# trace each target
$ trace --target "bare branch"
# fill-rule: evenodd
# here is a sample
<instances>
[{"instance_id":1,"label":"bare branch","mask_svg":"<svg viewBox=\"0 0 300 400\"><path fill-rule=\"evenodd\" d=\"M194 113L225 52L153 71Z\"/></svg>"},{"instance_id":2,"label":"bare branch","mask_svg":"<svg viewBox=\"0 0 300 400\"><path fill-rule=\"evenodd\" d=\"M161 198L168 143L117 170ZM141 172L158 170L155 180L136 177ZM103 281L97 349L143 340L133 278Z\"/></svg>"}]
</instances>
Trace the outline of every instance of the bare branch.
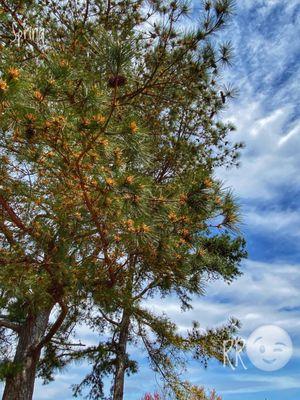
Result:
<instances>
[{"instance_id":1,"label":"bare branch","mask_svg":"<svg viewBox=\"0 0 300 400\"><path fill-rule=\"evenodd\" d=\"M5 319L0 319L0 327L1 327L5 328L10 329L18 333L19 333L20 329L20 325L16 323L9 321Z\"/></svg>"},{"instance_id":2,"label":"bare branch","mask_svg":"<svg viewBox=\"0 0 300 400\"><path fill-rule=\"evenodd\" d=\"M34 349L36 351L40 351L46 344L50 342L53 337L57 332L60 328L67 314L68 309L66 305L62 300L60 303L61 311L57 319L48 332Z\"/></svg>"}]
</instances>

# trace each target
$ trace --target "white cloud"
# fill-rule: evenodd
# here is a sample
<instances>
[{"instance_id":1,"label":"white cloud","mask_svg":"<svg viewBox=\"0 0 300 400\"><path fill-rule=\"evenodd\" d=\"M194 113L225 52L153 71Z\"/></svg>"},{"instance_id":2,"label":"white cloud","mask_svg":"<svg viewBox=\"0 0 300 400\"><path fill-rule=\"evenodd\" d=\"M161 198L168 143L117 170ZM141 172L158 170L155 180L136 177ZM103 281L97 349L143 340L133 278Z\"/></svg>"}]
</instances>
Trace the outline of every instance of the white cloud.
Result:
<instances>
[{"instance_id":1,"label":"white cloud","mask_svg":"<svg viewBox=\"0 0 300 400\"><path fill-rule=\"evenodd\" d=\"M283 210L279 209L270 209L248 208L245 214L245 221L246 226L250 227L253 232L260 233L264 232L266 235L270 234L275 235L279 235L291 238L296 237L300 237L300 210L291 210L287 209Z\"/></svg>"},{"instance_id":2,"label":"white cloud","mask_svg":"<svg viewBox=\"0 0 300 400\"><path fill-rule=\"evenodd\" d=\"M287 175L289 178L289 184L295 189L300 187L300 177L298 172L300 167L300 159L298 155L300 151L300 135L296 134L300 131L300 118L291 130L287 131L288 122L292 116L293 110L291 106L282 107L275 109L267 115L263 114L265 106L264 103L267 100L263 98L256 102L234 104L228 112L228 119L234 122L237 127L237 134L231 139L244 141L246 145L246 150L242 151L241 168L228 170L220 169L217 174L228 184L233 187L235 192L243 199L250 200L269 200L281 194L281 186L287 184Z\"/></svg>"},{"instance_id":3,"label":"white cloud","mask_svg":"<svg viewBox=\"0 0 300 400\"><path fill-rule=\"evenodd\" d=\"M279 146L281 146L286 143L286 142L292 138L294 137L292 136L299 135L300 133L300 125L296 125L293 129L288 132L285 136L281 137L281 138L278 143Z\"/></svg>"},{"instance_id":4,"label":"white cloud","mask_svg":"<svg viewBox=\"0 0 300 400\"><path fill-rule=\"evenodd\" d=\"M215 282L207 286L207 297L193 299L193 310L184 313L180 312L178 303L174 300L167 299L149 301L148 306L154 311L167 314L177 323L182 331L192 326L191 322L195 320L199 321L202 327L216 326L225 322L231 315L240 319L243 325L242 334L247 335L254 329L265 324L277 324L292 334L296 333L300 325L298 308L299 303L300 265L276 264L270 264L251 261L246 261L244 268L244 275L229 286L221 281Z\"/></svg>"},{"instance_id":5,"label":"white cloud","mask_svg":"<svg viewBox=\"0 0 300 400\"><path fill-rule=\"evenodd\" d=\"M241 388L226 389L222 391L225 394L237 394L256 393L273 390L271 391L290 389L296 389L300 388L300 382L297 376L277 376L271 377L256 375L247 375L234 375L233 379L247 385Z\"/></svg>"}]
</instances>

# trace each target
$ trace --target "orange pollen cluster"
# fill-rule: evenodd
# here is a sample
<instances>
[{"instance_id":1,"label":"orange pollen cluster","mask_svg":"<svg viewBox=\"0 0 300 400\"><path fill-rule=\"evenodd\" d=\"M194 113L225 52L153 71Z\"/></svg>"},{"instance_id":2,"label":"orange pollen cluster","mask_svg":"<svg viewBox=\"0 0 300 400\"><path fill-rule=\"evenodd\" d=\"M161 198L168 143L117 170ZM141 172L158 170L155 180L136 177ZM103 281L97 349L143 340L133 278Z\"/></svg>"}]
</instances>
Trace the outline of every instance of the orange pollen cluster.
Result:
<instances>
[{"instance_id":1,"label":"orange pollen cluster","mask_svg":"<svg viewBox=\"0 0 300 400\"><path fill-rule=\"evenodd\" d=\"M87 118L83 118L82 121L82 125L84 126L88 126L90 124L90 120Z\"/></svg>"},{"instance_id":2,"label":"orange pollen cluster","mask_svg":"<svg viewBox=\"0 0 300 400\"><path fill-rule=\"evenodd\" d=\"M61 60L59 64L60 64L61 67L68 67L69 66L69 62L66 60Z\"/></svg>"},{"instance_id":3,"label":"orange pollen cluster","mask_svg":"<svg viewBox=\"0 0 300 400\"><path fill-rule=\"evenodd\" d=\"M99 114L97 115L96 115L92 117L93 121L97 122L98 124L102 124L104 123L106 119L103 115Z\"/></svg>"},{"instance_id":4,"label":"orange pollen cluster","mask_svg":"<svg viewBox=\"0 0 300 400\"><path fill-rule=\"evenodd\" d=\"M137 125L135 121L132 121L130 124L130 129L132 133L136 133L138 129Z\"/></svg>"},{"instance_id":5,"label":"orange pollen cluster","mask_svg":"<svg viewBox=\"0 0 300 400\"><path fill-rule=\"evenodd\" d=\"M147 233L151 231L151 228L147 225L144 223L139 227L139 231L142 232Z\"/></svg>"},{"instance_id":6,"label":"orange pollen cluster","mask_svg":"<svg viewBox=\"0 0 300 400\"><path fill-rule=\"evenodd\" d=\"M38 90L34 92L34 96L36 100L41 101L42 101L44 97L40 91Z\"/></svg>"},{"instance_id":7,"label":"orange pollen cluster","mask_svg":"<svg viewBox=\"0 0 300 400\"><path fill-rule=\"evenodd\" d=\"M36 120L36 116L34 114L30 113L25 115L26 119L32 122Z\"/></svg>"},{"instance_id":8,"label":"orange pollen cluster","mask_svg":"<svg viewBox=\"0 0 300 400\"><path fill-rule=\"evenodd\" d=\"M133 233L137 233L135 234L142 233L148 233L152 230L151 229L147 224L143 223L139 226L135 227L134 225L134 221L132 219L128 219L125 223L126 228L128 232Z\"/></svg>"},{"instance_id":9,"label":"orange pollen cluster","mask_svg":"<svg viewBox=\"0 0 300 400\"><path fill-rule=\"evenodd\" d=\"M205 256L206 252L204 249L199 249L198 251L198 255L202 257Z\"/></svg>"},{"instance_id":10,"label":"orange pollen cluster","mask_svg":"<svg viewBox=\"0 0 300 400\"><path fill-rule=\"evenodd\" d=\"M125 223L125 224L127 231L133 233L131 232L135 232L134 223L135 222L131 219L128 219Z\"/></svg>"},{"instance_id":11,"label":"orange pollen cluster","mask_svg":"<svg viewBox=\"0 0 300 400\"><path fill-rule=\"evenodd\" d=\"M182 229L181 234L185 237L189 236L190 232L188 229Z\"/></svg>"},{"instance_id":12,"label":"orange pollen cluster","mask_svg":"<svg viewBox=\"0 0 300 400\"><path fill-rule=\"evenodd\" d=\"M110 178L106 178L105 180L106 184L110 186L113 186L117 183L113 180L115 179Z\"/></svg>"},{"instance_id":13,"label":"orange pollen cluster","mask_svg":"<svg viewBox=\"0 0 300 400\"><path fill-rule=\"evenodd\" d=\"M132 176L127 176L125 180L126 183L128 184L132 184L134 180L134 177Z\"/></svg>"},{"instance_id":14,"label":"orange pollen cluster","mask_svg":"<svg viewBox=\"0 0 300 400\"><path fill-rule=\"evenodd\" d=\"M11 79L17 80L18 79L20 75L20 71L16 68L13 67L9 68L8 73L8 74Z\"/></svg>"},{"instance_id":15,"label":"orange pollen cluster","mask_svg":"<svg viewBox=\"0 0 300 400\"><path fill-rule=\"evenodd\" d=\"M59 127L59 128L63 127L66 122L66 120L64 116L57 116L52 118L50 118L52 119L47 121L46 120L45 125L47 128L55 126L55 127Z\"/></svg>"},{"instance_id":16,"label":"orange pollen cluster","mask_svg":"<svg viewBox=\"0 0 300 400\"><path fill-rule=\"evenodd\" d=\"M7 91L8 87L8 85L6 81L2 79L0 79L0 91L4 92Z\"/></svg>"},{"instance_id":17,"label":"orange pollen cluster","mask_svg":"<svg viewBox=\"0 0 300 400\"><path fill-rule=\"evenodd\" d=\"M221 198L217 196L215 199L215 203L218 205L220 205L222 202Z\"/></svg>"},{"instance_id":18,"label":"orange pollen cluster","mask_svg":"<svg viewBox=\"0 0 300 400\"><path fill-rule=\"evenodd\" d=\"M106 139L100 138L98 141L99 144L105 147L109 144L109 141Z\"/></svg>"},{"instance_id":19,"label":"orange pollen cluster","mask_svg":"<svg viewBox=\"0 0 300 400\"><path fill-rule=\"evenodd\" d=\"M188 198L185 194L181 194L179 200L181 205L182 203L182 205L186 204L186 203L188 199Z\"/></svg>"},{"instance_id":20,"label":"orange pollen cluster","mask_svg":"<svg viewBox=\"0 0 300 400\"><path fill-rule=\"evenodd\" d=\"M211 188L213 184L211 180L208 178L207 177L204 181L204 183L205 187L210 188Z\"/></svg>"},{"instance_id":21,"label":"orange pollen cluster","mask_svg":"<svg viewBox=\"0 0 300 400\"><path fill-rule=\"evenodd\" d=\"M170 212L168 216L169 220L173 222L177 221L177 217L178 218L176 214L174 212Z\"/></svg>"},{"instance_id":22,"label":"orange pollen cluster","mask_svg":"<svg viewBox=\"0 0 300 400\"><path fill-rule=\"evenodd\" d=\"M116 242L120 242L121 241L121 237L120 236L116 234L115 236L114 234L114 239Z\"/></svg>"}]
</instances>

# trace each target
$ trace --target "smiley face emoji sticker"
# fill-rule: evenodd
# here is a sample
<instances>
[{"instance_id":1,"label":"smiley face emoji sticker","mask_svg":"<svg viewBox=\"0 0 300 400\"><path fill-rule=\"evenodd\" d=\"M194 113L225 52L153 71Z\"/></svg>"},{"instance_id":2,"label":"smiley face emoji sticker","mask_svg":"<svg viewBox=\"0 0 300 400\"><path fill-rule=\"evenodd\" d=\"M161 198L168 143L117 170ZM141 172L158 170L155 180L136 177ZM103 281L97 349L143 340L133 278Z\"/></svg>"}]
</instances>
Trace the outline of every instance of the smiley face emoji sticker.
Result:
<instances>
[{"instance_id":1,"label":"smiley face emoji sticker","mask_svg":"<svg viewBox=\"0 0 300 400\"><path fill-rule=\"evenodd\" d=\"M265 325L255 330L249 337L247 341L247 354L250 360L255 367L261 370L270 372L278 370L284 367L289 361L293 352L293 347L291 339L287 332L278 326L270 325Z\"/></svg>"}]
</instances>

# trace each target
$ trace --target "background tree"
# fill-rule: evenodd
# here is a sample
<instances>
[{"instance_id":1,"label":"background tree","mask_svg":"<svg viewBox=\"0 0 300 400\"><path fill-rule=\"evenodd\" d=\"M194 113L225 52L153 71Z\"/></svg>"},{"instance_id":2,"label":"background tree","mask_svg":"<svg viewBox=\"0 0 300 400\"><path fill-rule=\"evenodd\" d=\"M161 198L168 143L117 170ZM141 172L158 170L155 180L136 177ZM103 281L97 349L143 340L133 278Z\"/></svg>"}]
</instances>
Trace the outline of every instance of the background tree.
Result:
<instances>
[{"instance_id":1,"label":"background tree","mask_svg":"<svg viewBox=\"0 0 300 400\"><path fill-rule=\"evenodd\" d=\"M56 108L54 103L41 101L37 85L43 85L43 66L36 65L36 75L30 75L30 69L8 66L17 63L13 49L2 49L2 80L6 85L1 94L2 113L0 147L1 188L0 193L1 217L0 225L1 237L1 306L3 313L0 325L14 332L17 342L13 364L8 360L2 364L2 376L7 379L3 399L26 399L32 397L34 379L41 350L52 338L60 328L66 316L71 293L74 294L72 305L76 304L78 294L76 278L80 264L92 247L80 246L86 236L93 237L79 212L80 204L75 195L78 183L72 180L66 167L67 154L63 154L63 145L59 147L60 138L64 137L65 119L60 113L60 105ZM50 313L57 305L61 309L54 321L49 322Z\"/></svg>"},{"instance_id":2,"label":"background tree","mask_svg":"<svg viewBox=\"0 0 300 400\"><path fill-rule=\"evenodd\" d=\"M187 400L222 400L222 398L216 394L217 393L213 390L207 393L204 388L198 387L194 385L191 385L187 382L183 382L178 390L177 398ZM172 393L167 390L163 389L161 394L157 392L153 394L147 393L145 395L141 400L165 400L174 398Z\"/></svg>"},{"instance_id":3,"label":"background tree","mask_svg":"<svg viewBox=\"0 0 300 400\"><path fill-rule=\"evenodd\" d=\"M154 294L165 296L176 293L185 309L189 307L191 296L203 293L203 286L208 279L222 278L229 282L239 274L238 263L245 256L243 240L231 234L238 221L238 211L233 197L214 177L215 168L221 165L228 166L236 164L240 144L231 144L229 135L233 127L218 120L217 115L232 92L221 87L219 75L221 66L229 61L230 45L217 43L214 36L224 25L232 10L232 2L225 0L205 3L196 27L187 33L181 24L190 13L187 4L177 1L87 1L83 2L29 1L19 3L1 0L2 47L1 56L1 167L3 171L2 217L0 229L4 241L1 249L4 317L1 327L15 331L22 350L20 357L16 351L12 372L5 363L4 375L7 379L6 398L31 398L36 368L42 348L46 346L45 357L40 363L41 373L49 380L52 368L64 365L73 358L89 355L94 363L93 373L83 383L92 384L91 396L104 397L102 375L113 374L113 399L123 399L125 372L137 368L127 355L127 344L141 338L156 369L172 380L171 355L177 351L191 351L200 358L221 357L211 338L220 339L233 333L235 324L201 336L196 328L185 336L179 335L174 324L146 309L143 301ZM102 333L109 331L111 337L94 348L78 352L60 353L61 346L69 346L66 332L74 326L80 312ZM45 28L45 45L41 46L32 36L23 34L26 26ZM33 322L33 340L24 347L21 332L27 330L26 321ZM49 315L57 303L62 308L56 324L49 324ZM20 370L28 365L28 389L25 396ZM13 39L12 24L23 33L21 47ZM12 392L10 376L16 376L20 363L19 382ZM24 269L20 252L25 255L28 268ZM90 316L95 309L100 313L96 318ZM84 299L81 310L77 299ZM45 322L40 329L39 317Z\"/></svg>"}]
</instances>

